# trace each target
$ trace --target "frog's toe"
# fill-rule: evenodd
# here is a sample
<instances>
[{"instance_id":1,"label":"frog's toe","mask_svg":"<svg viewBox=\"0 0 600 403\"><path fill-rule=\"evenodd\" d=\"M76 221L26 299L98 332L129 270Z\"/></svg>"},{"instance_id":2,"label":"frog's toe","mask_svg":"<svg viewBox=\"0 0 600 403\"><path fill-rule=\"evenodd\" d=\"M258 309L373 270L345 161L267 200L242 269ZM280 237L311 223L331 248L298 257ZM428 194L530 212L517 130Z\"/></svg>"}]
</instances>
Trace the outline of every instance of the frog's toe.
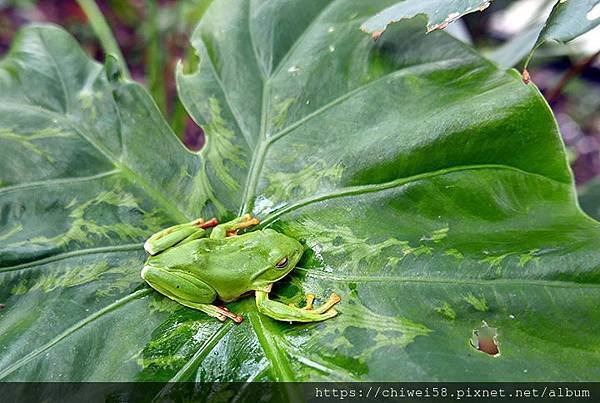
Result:
<instances>
[{"instance_id":1,"label":"frog's toe","mask_svg":"<svg viewBox=\"0 0 600 403\"><path fill-rule=\"evenodd\" d=\"M335 293L332 293L329 298L323 305L316 309L312 310L312 312L323 314L330 310L333 306L341 301L341 297ZM332 311L336 312L335 310Z\"/></svg>"},{"instance_id":2,"label":"frog's toe","mask_svg":"<svg viewBox=\"0 0 600 403\"><path fill-rule=\"evenodd\" d=\"M239 324L243 321L243 317L232 312L230 310L223 306L222 306L217 307L217 308L221 314L228 318L232 319L234 322Z\"/></svg>"},{"instance_id":3,"label":"frog's toe","mask_svg":"<svg viewBox=\"0 0 600 403\"><path fill-rule=\"evenodd\" d=\"M219 224L218 220L214 217L207 221L203 220L205 219L200 218L195 221L194 225L199 228L205 229L214 227Z\"/></svg>"},{"instance_id":4,"label":"frog's toe","mask_svg":"<svg viewBox=\"0 0 600 403\"><path fill-rule=\"evenodd\" d=\"M217 306L210 304L197 303L190 301L178 301L183 305L187 306L191 308L197 309L204 312L210 316L215 318L222 322L226 321L228 317L237 323L242 323L243 317L234 313L230 311L226 308L221 306Z\"/></svg>"},{"instance_id":5,"label":"frog's toe","mask_svg":"<svg viewBox=\"0 0 600 403\"><path fill-rule=\"evenodd\" d=\"M313 294L307 294L306 297L306 304L304 308L302 309L307 310L312 310L313 308L313 303L315 299L315 295Z\"/></svg>"}]
</instances>

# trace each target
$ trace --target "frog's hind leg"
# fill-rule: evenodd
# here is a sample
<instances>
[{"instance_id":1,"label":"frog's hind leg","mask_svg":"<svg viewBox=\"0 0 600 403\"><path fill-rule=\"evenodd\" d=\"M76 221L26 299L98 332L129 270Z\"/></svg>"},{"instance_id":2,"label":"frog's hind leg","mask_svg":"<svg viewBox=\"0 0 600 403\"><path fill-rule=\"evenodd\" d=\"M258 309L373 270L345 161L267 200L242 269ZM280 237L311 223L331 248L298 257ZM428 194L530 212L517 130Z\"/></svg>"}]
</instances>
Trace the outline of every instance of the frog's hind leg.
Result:
<instances>
[{"instance_id":1,"label":"frog's hind leg","mask_svg":"<svg viewBox=\"0 0 600 403\"><path fill-rule=\"evenodd\" d=\"M341 299L336 293L332 293L327 301L323 305L318 308L314 309L313 305L315 298L315 294L306 294L306 305L299 310L306 311L310 311L317 314L322 314L328 311L332 307L339 302ZM293 308L296 308L295 304L291 303L287 305Z\"/></svg>"},{"instance_id":2,"label":"frog's hind leg","mask_svg":"<svg viewBox=\"0 0 600 403\"><path fill-rule=\"evenodd\" d=\"M313 304L315 299L315 295L313 294L307 294L306 297L306 303L302 310L312 310L313 308ZM297 306L293 303L289 303L291 304L287 304L291 307L295 307Z\"/></svg>"},{"instance_id":3,"label":"frog's hind leg","mask_svg":"<svg viewBox=\"0 0 600 403\"><path fill-rule=\"evenodd\" d=\"M212 231L210 238L224 238L228 236L236 235L238 230L246 228L260 223L259 220L253 217L249 214L245 214L244 216L240 217L228 222L221 224L217 225Z\"/></svg>"},{"instance_id":4,"label":"frog's hind leg","mask_svg":"<svg viewBox=\"0 0 600 403\"><path fill-rule=\"evenodd\" d=\"M157 254L181 242L188 242L192 240L204 237L207 235L206 229L217 225L218 221L214 218L207 221L201 218L187 223L173 226L156 233L147 240L144 245L144 249L151 255Z\"/></svg>"},{"instance_id":5,"label":"frog's hind leg","mask_svg":"<svg viewBox=\"0 0 600 403\"><path fill-rule=\"evenodd\" d=\"M216 218L212 218L211 220L195 225L198 229L193 233L177 244L181 245L194 240L206 237L207 233L206 229L217 226L218 222Z\"/></svg>"},{"instance_id":6,"label":"frog's hind leg","mask_svg":"<svg viewBox=\"0 0 600 403\"><path fill-rule=\"evenodd\" d=\"M191 308L199 310L211 316L216 318L221 321L225 321L228 317L238 324L243 321L243 317L234 313L230 311L226 308L217 306L211 304L207 304L197 303L189 301L178 301L183 305L187 306Z\"/></svg>"},{"instance_id":7,"label":"frog's hind leg","mask_svg":"<svg viewBox=\"0 0 600 403\"><path fill-rule=\"evenodd\" d=\"M314 313L321 314L325 313L336 304L341 301L341 299L336 293L332 293L328 299L323 305L318 308L314 309L312 307L312 303L310 310Z\"/></svg>"},{"instance_id":8,"label":"frog's hind leg","mask_svg":"<svg viewBox=\"0 0 600 403\"><path fill-rule=\"evenodd\" d=\"M337 312L332 306L340 301L340 297L336 294L332 294L326 303L322 306L316 309L312 307L313 297L311 296L307 297L307 305L303 308L287 305L277 301L270 300L266 291L255 291L256 304L259 311L260 312L276 320L294 322L313 322L322 321L336 316Z\"/></svg>"}]
</instances>

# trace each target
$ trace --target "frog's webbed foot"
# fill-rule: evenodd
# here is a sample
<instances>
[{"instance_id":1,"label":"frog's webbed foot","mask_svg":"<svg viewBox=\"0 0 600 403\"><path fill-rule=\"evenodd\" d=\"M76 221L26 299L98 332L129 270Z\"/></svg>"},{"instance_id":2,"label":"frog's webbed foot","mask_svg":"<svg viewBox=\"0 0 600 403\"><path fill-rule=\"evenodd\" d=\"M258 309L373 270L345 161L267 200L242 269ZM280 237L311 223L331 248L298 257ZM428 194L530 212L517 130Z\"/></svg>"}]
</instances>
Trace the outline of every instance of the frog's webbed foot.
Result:
<instances>
[{"instance_id":1,"label":"frog's webbed foot","mask_svg":"<svg viewBox=\"0 0 600 403\"><path fill-rule=\"evenodd\" d=\"M332 293L327 301L323 305L316 309L313 308L313 304L315 299L315 294L306 294L306 305L299 310L305 311L309 311L313 313L325 313L336 304L342 300L336 293ZM294 304L288 304L292 307L295 307Z\"/></svg>"},{"instance_id":2,"label":"frog's webbed foot","mask_svg":"<svg viewBox=\"0 0 600 403\"><path fill-rule=\"evenodd\" d=\"M214 218L207 221L201 218L189 222L169 227L152 235L144 244L144 249L151 255L157 254L177 244L182 244L197 239L202 238L206 236L206 229L217 226L219 222Z\"/></svg>"},{"instance_id":3,"label":"frog's webbed foot","mask_svg":"<svg viewBox=\"0 0 600 403\"><path fill-rule=\"evenodd\" d=\"M306 304L304 308L298 308L292 304L286 305L279 302L270 300L267 293L262 291L256 291L256 300L257 306L260 312L274 319L282 321L299 322L311 322L322 321L333 317L337 315L337 311L332 307L342 299L336 294L332 293L327 301L321 306L315 309L313 308L313 304L315 297L312 293L306 296Z\"/></svg>"}]
</instances>

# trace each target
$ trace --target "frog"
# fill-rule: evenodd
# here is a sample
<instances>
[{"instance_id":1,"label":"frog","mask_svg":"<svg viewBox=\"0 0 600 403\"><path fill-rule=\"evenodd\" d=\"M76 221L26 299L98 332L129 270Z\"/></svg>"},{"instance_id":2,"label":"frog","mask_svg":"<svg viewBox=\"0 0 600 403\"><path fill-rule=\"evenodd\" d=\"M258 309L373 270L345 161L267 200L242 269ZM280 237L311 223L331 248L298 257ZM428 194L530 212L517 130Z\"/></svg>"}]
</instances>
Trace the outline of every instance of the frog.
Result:
<instances>
[{"instance_id":1,"label":"frog","mask_svg":"<svg viewBox=\"0 0 600 403\"><path fill-rule=\"evenodd\" d=\"M313 307L315 294L306 294L306 306L300 307L293 304L286 304L269 298L273 285L288 275L300 260L307 248L296 239L270 228L248 231L260 223L259 219L247 214L221 224L216 218L205 220L201 218L166 228L150 236L143 245L149 256L141 271L141 276L153 289L184 306L201 311L221 321L229 319L238 324L244 319L224 306L215 304L216 301L231 302L254 292L258 312L278 321L293 322L318 322L335 317L339 313L332 307L342 299L334 292L319 308Z\"/></svg>"}]
</instances>

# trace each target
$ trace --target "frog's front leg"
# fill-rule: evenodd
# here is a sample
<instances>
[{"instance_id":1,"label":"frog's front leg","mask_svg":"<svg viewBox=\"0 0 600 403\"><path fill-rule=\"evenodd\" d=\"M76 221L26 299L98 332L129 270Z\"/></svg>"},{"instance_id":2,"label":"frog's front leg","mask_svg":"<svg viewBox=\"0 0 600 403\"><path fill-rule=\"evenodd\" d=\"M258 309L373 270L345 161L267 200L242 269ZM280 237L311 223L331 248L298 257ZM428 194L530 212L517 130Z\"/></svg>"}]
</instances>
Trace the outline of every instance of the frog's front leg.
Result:
<instances>
[{"instance_id":1,"label":"frog's front leg","mask_svg":"<svg viewBox=\"0 0 600 403\"><path fill-rule=\"evenodd\" d=\"M253 217L249 214L246 214L243 216L235 219L225 223L217 225L212 231L209 238L224 238L228 236L235 235L238 230L246 228L255 225L259 224L259 220Z\"/></svg>"},{"instance_id":2,"label":"frog's front leg","mask_svg":"<svg viewBox=\"0 0 600 403\"><path fill-rule=\"evenodd\" d=\"M337 315L337 311L331 307L341 300L337 294L332 293L328 300L320 307L316 309L312 309L312 301L315 296L307 295L307 306L304 308L298 308L294 306L286 305L280 302L270 300L268 297L268 292L262 291L255 291L258 311L276 320L294 322L311 322L322 321L333 317Z\"/></svg>"},{"instance_id":3,"label":"frog's front leg","mask_svg":"<svg viewBox=\"0 0 600 403\"><path fill-rule=\"evenodd\" d=\"M143 248L151 255L155 255L165 250L174 245L183 243L206 236L206 229L217 225L218 221L214 218L207 221L199 219L183 224L176 225L165 229L152 235L145 243Z\"/></svg>"},{"instance_id":4,"label":"frog's front leg","mask_svg":"<svg viewBox=\"0 0 600 403\"><path fill-rule=\"evenodd\" d=\"M188 307L202 311L209 315L218 319L221 321L225 321L228 317L238 324L243 321L243 317L232 312L225 307L221 306L217 306L210 304L195 303L190 301L181 301L180 299L179 303Z\"/></svg>"}]
</instances>

